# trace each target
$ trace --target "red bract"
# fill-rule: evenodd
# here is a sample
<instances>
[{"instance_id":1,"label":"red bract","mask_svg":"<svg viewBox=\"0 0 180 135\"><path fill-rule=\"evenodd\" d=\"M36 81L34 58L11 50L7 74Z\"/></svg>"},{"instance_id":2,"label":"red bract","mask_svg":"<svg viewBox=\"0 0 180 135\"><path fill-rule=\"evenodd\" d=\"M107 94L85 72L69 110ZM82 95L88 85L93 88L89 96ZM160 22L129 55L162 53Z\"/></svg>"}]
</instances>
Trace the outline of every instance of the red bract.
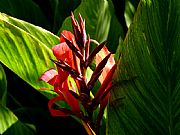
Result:
<instances>
[{"instance_id":1,"label":"red bract","mask_svg":"<svg viewBox=\"0 0 180 135\"><path fill-rule=\"evenodd\" d=\"M116 65L112 55L105 46L106 42L100 44L96 41L91 39L89 35L87 39L85 28L85 22L79 13L80 26L76 19L75 19L73 13L71 16L72 24L74 35L69 31L63 31L60 36L60 44L56 45L52 49L53 53L57 59L52 61L56 64L57 70L51 69L45 72L39 79L44 81L55 87L54 90L58 95L57 97L51 99L48 104L50 111L53 116L66 116L73 115L79 118L83 121L83 125L87 131L88 135L93 133L92 128L95 132L99 132L98 131L102 117L110 95L110 91L112 87L112 78L116 68ZM94 60L96 61L96 67L91 76L88 80L86 74L88 68ZM57 101L63 101L67 103L70 107L70 109L59 107L61 108L55 108L53 104ZM91 90L94 88L95 84L99 80L101 84L98 90L93 99L90 95L91 95ZM100 104L99 114L94 122L92 117L94 112ZM90 46L91 42L92 42L98 45L90 52ZM68 78L70 75L74 80L75 83L72 84ZM83 105L84 110L80 110L80 105ZM84 115L83 112L87 112ZM77 92L76 87L78 90Z\"/></svg>"},{"instance_id":2,"label":"red bract","mask_svg":"<svg viewBox=\"0 0 180 135\"><path fill-rule=\"evenodd\" d=\"M55 116L67 116L73 114L77 114L77 116L79 111L80 113L80 109L78 100L76 99L70 94L68 86L68 79L69 73L65 71L61 68L57 66L58 72L54 69L51 69L45 72L39 79L44 81L47 82L53 86L54 86L54 91L58 93L60 95L50 100L48 105L51 113ZM61 35L60 40L61 43L57 45L52 48L54 54L57 60L60 60L66 62L68 65L73 66L73 58L72 51L71 51L66 43L65 41L64 43L64 37L63 39ZM68 111L64 109L55 109L52 107L53 105L57 100L61 100L67 102L67 104L71 107L71 111ZM62 34L64 34L68 39L72 41L74 40L74 36L71 32L67 31L63 31Z\"/></svg>"},{"instance_id":3,"label":"red bract","mask_svg":"<svg viewBox=\"0 0 180 135\"><path fill-rule=\"evenodd\" d=\"M98 98L100 99L101 96L103 96L103 94L107 94L108 96L108 93L105 93L108 88L111 87L112 83L112 79L114 71L115 71L116 67L115 61L112 55L112 53L108 60L103 70L101 76L100 74L99 80L101 84L101 86L95 96L95 99ZM110 53L106 47L104 46L100 52L96 55L96 64L99 64L103 59L104 58L109 54L110 54ZM105 106L108 103L104 103Z\"/></svg>"}]
</instances>

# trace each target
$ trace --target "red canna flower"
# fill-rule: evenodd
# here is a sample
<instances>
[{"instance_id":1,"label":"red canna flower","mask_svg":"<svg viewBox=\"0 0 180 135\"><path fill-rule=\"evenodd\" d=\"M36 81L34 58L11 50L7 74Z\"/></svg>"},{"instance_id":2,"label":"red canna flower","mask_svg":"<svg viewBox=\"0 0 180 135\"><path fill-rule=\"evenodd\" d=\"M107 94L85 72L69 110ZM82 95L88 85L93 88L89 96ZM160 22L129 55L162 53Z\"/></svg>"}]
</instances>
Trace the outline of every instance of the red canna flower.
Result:
<instances>
[{"instance_id":1,"label":"red canna flower","mask_svg":"<svg viewBox=\"0 0 180 135\"><path fill-rule=\"evenodd\" d=\"M54 90L58 95L57 97L51 99L48 104L50 111L53 116L66 116L73 115L81 119L82 123L86 130L88 134L93 134L94 132L98 133L100 122L103 116L104 110L107 104L110 95L110 91L112 87L112 78L116 68L116 65L112 55L105 46L106 42L100 44L96 41L91 39L89 35L87 39L85 28L85 22L82 18L80 14L79 15L80 25L74 17L73 12L71 16L73 30L74 34L69 31L64 30L60 36L60 44L56 45L52 48L53 53L57 60L51 60L56 64L57 70L53 69L50 69L43 74L39 79L44 81L55 87ZM86 74L88 68L94 60L96 61L96 67L91 76L88 80ZM69 105L70 109L59 107L61 108L55 108L54 103L59 100L65 102ZM94 98L90 96L91 91L98 79L101 85L97 92L94 96ZM94 122L92 117L95 110L100 104L99 114ZM90 43L92 42L98 45L90 53ZM72 84L68 77L71 76L74 80L75 84ZM84 109L83 111L80 109L80 104ZM78 91L74 88L77 87Z\"/></svg>"},{"instance_id":2,"label":"red canna flower","mask_svg":"<svg viewBox=\"0 0 180 135\"><path fill-rule=\"evenodd\" d=\"M50 100L48 105L50 110L51 114L55 116L67 116L75 114L78 115L79 111L80 113L79 101L73 97L69 91L68 83L68 79L69 73L65 71L61 68L58 66L57 65L58 73L55 69L51 69L45 72L45 73L38 79L47 82L53 86L54 86L54 90L59 96L54 98ZM61 43L57 45L52 48L54 54L57 60L66 62L68 65L73 67L74 64L72 51L69 48L64 39L61 35L60 37L60 41ZM57 101L60 100L65 101L71 108L71 112L70 110L60 109L55 109L52 107L55 102ZM67 38L72 41L74 40L74 36L71 32L67 31L63 31L62 34Z\"/></svg>"}]
</instances>

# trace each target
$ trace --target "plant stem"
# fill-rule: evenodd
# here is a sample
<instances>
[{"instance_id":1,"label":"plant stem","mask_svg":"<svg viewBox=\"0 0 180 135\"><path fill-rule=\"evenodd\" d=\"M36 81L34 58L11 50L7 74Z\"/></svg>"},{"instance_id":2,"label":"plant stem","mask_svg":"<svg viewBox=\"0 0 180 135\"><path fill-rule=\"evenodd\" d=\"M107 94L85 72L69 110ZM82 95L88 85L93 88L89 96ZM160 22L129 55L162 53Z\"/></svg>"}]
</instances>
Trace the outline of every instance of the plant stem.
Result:
<instances>
[{"instance_id":1,"label":"plant stem","mask_svg":"<svg viewBox=\"0 0 180 135\"><path fill-rule=\"evenodd\" d=\"M83 121L82 122L82 123L88 135L96 135L96 134L92 129L89 124Z\"/></svg>"}]
</instances>

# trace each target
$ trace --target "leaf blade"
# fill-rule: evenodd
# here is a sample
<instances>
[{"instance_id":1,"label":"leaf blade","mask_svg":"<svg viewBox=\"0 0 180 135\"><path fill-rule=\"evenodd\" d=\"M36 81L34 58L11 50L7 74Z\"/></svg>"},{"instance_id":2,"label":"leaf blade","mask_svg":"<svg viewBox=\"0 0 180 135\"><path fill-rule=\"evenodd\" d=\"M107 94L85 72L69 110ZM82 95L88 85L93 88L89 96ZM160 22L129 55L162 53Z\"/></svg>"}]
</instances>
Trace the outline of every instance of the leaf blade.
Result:
<instances>
[{"instance_id":1,"label":"leaf blade","mask_svg":"<svg viewBox=\"0 0 180 135\"><path fill-rule=\"evenodd\" d=\"M4 70L1 64L0 65L0 104L5 105L6 105L6 101L7 91L7 84L6 75Z\"/></svg>"},{"instance_id":2,"label":"leaf blade","mask_svg":"<svg viewBox=\"0 0 180 135\"><path fill-rule=\"evenodd\" d=\"M180 60L179 49L179 37L180 29L179 25L180 19L179 9L180 5L179 1L167 1L165 2L161 0L155 1L146 0L141 1L132 24L130 27L122 48L122 56L119 61L119 65L117 75L114 80L116 84L112 92L108 115L109 117L109 134L116 134L118 133L123 134L178 134L180 130L178 118L179 112L178 106L180 105L179 99L180 72L178 68L180 65L179 58ZM125 80L131 80L126 83L120 83ZM130 79L136 76L136 79ZM114 129L120 129L115 131Z\"/></svg>"},{"instance_id":3,"label":"leaf blade","mask_svg":"<svg viewBox=\"0 0 180 135\"><path fill-rule=\"evenodd\" d=\"M50 85L48 85L42 82L39 82L38 79L44 71L45 71L50 68L55 68L55 65L51 62L51 58L53 59L54 57L52 52L50 48L52 45L59 40L57 37L44 30L41 28L32 25L28 23L24 22L21 24L21 20L15 19L14 18L13 23L10 21L9 23L6 19L12 20L10 19L13 19L11 17L7 16L6 15L4 20L4 15L0 14L0 26L0 57L0 61L6 66L14 72L21 78L24 80L36 89L39 89L44 87L51 88ZM30 29L34 32L30 32L26 31L20 27L15 26L16 23L20 23L19 26L22 25L23 23L23 27ZM35 35L36 29L39 34L40 35L36 34ZM55 42L54 41L53 39L55 39ZM47 39L49 38L50 40Z\"/></svg>"}]
</instances>

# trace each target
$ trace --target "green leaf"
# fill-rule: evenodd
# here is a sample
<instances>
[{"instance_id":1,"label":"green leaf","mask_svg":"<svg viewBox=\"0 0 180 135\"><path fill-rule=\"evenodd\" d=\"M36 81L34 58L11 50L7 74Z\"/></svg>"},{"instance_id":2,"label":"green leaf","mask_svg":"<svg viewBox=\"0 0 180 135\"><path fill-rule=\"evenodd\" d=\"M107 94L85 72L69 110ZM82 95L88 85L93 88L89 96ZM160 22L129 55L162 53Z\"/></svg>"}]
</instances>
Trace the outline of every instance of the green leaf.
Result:
<instances>
[{"instance_id":1,"label":"green leaf","mask_svg":"<svg viewBox=\"0 0 180 135\"><path fill-rule=\"evenodd\" d=\"M35 39L39 41L37 42L41 42L51 49L52 47L53 46L59 43L59 38L55 35L48 31L42 28L31 24L22 20L17 19L15 18L2 13L0 13L0 21L2 21L4 23L8 23L8 24L13 26L17 28L19 28L19 30L24 31L27 33L25 34L29 34L35 38L37 38Z\"/></svg>"},{"instance_id":2,"label":"green leaf","mask_svg":"<svg viewBox=\"0 0 180 135\"><path fill-rule=\"evenodd\" d=\"M80 13L85 20L86 24L86 30L88 34L89 34L91 38L96 40L101 43L102 42L108 39L109 48L113 51L117 48L118 42L120 36L123 36L122 26L119 23L114 13L114 9L113 5L111 1L103 0L82 0L80 5L74 12L76 19L79 13ZM65 29L68 30L72 31L71 22L71 20L69 16L64 22L60 30L60 32Z\"/></svg>"},{"instance_id":3,"label":"green leaf","mask_svg":"<svg viewBox=\"0 0 180 135\"><path fill-rule=\"evenodd\" d=\"M0 65L0 104L5 105L6 105L6 101L7 91L7 84L6 75L3 68L1 64Z\"/></svg>"},{"instance_id":4,"label":"green leaf","mask_svg":"<svg viewBox=\"0 0 180 135\"><path fill-rule=\"evenodd\" d=\"M124 14L126 21L126 25L129 27L132 22L136 8L129 0L126 0L125 9L125 13Z\"/></svg>"},{"instance_id":5,"label":"green leaf","mask_svg":"<svg viewBox=\"0 0 180 135\"><path fill-rule=\"evenodd\" d=\"M50 68L55 68L55 65L51 62L50 58L54 58L54 57L50 48L54 45L58 44L59 40L56 36L45 30L39 27L32 25L28 23L8 16L4 14L0 14L0 61L6 66L19 76L21 78L36 89L50 87L49 85L43 82L38 81L38 79L44 71L48 70Z\"/></svg>"},{"instance_id":6,"label":"green leaf","mask_svg":"<svg viewBox=\"0 0 180 135\"><path fill-rule=\"evenodd\" d=\"M126 2L131 3L134 8L136 9L137 8L140 1L141 0L125 0Z\"/></svg>"},{"instance_id":7,"label":"green leaf","mask_svg":"<svg viewBox=\"0 0 180 135\"><path fill-rule=\"evenodd\" d=\"M132 24L126 36L122 50L122 54L118 63L118 69L115 75L114 81L115 85L111 93L111 98L108 110L108 134L111 135L141 135L176 135L180 133L180 67L180 1L178 0L142 0L139 5Z\"/></svg>"},{"instance_id":8,"label":"green leaf","mask_svg":"<svg viewBox=\"0 0 180 135\"><path fill-rule=\"evenodd\" d=\"M35 132L34 132L33 128L30 128L29 125L23 123L19 121L17 117L7 108L0 104L0 121L1 119L0 124L0 134L6 135L10 134L17 135L22 135L26 134L30 135L34 135Z\"/></svg>"},{"instance_id":9,"label":"green leaf","mask_svg":"<svg viewBox=\"0 0 180 135\"><path fill-rule=\"evenodd\" d=\"M7 108L0 104L0 118L1 122L0 127L0 134L4 133L6 130L16 122L17 122L17 117Z\"/></svg>"}]
</instances>

